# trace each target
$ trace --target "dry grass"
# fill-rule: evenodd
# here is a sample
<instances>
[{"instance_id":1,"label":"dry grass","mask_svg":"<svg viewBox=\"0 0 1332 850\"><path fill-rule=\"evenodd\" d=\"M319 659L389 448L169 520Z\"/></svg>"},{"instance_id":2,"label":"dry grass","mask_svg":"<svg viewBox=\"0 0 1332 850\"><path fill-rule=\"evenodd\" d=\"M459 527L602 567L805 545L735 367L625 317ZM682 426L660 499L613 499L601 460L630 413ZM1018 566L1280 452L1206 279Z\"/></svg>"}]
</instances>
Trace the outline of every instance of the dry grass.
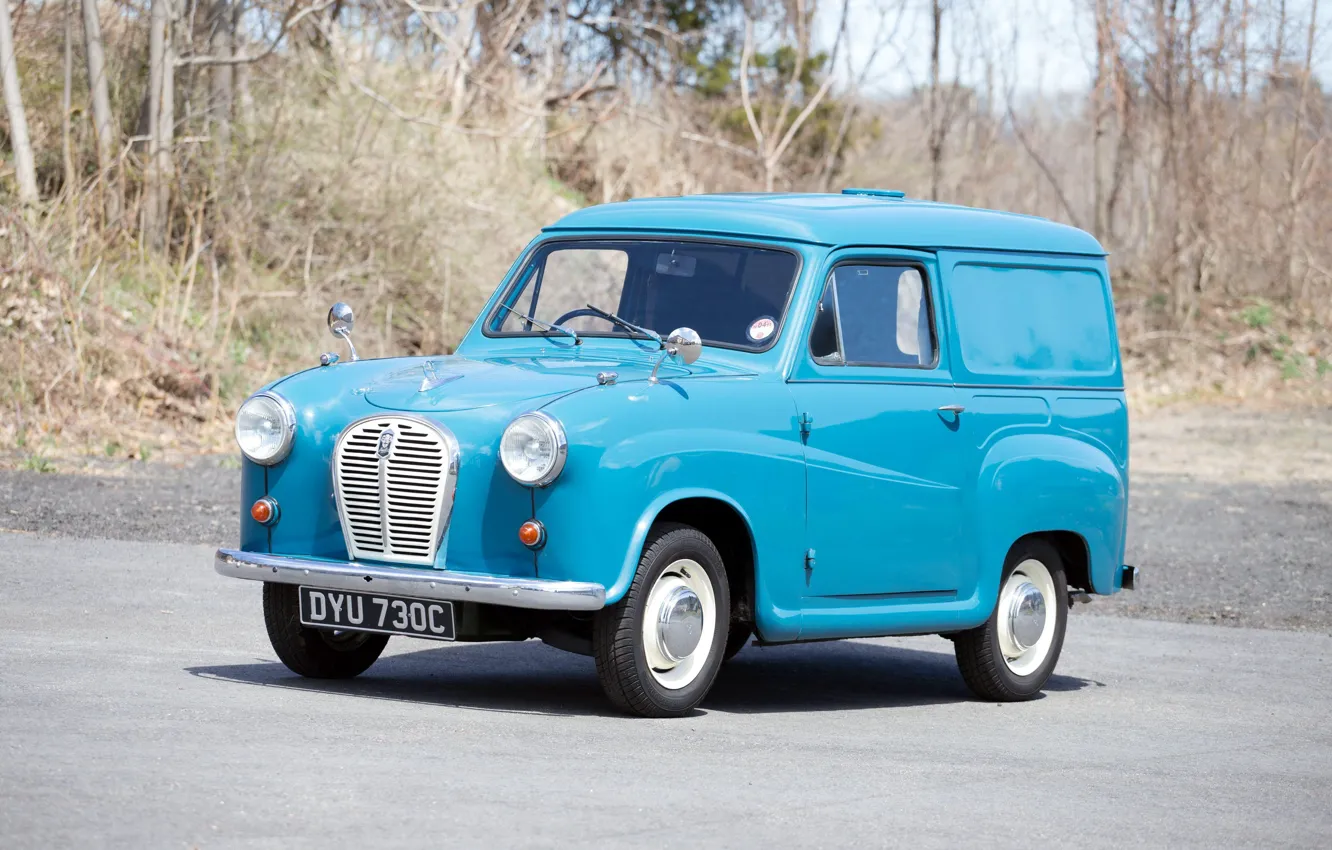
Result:
<instances>
[{"instance_id":1,"label":"dry grass","mask_svg":"<svg viewBox=\"0 0 1332 850\"><path fill-rule=\"evenodd\" d=\"M429 28L398 26L422 14L383 6L384 17L304 22L282 50L253 67L230 112L231 146L213 143L206 71L177 73L178 124L163 246L152 248L142 213L144 152L127 142L112 174L98 174L87 115L86 80L73 75L72 170L62 169L62 19L40 3L22 24L19 51L45 203L21 216L0 170L0 441L0 462L40 468L78 458L130 459L231 449L231 412L254 387L312 362L331 345L322 320L330 301L344 299L357 307L359 347L370 356L451 350L524 242L543 225L576 206L638 196L756 189L764 180L732 83L704 96L684 86L646 85L652 76L627 53L612 76L600 36L566 20L565 36L585 39L576 51L515 4L500 29L532 28L521 40L532 61L515 64L504 48L473 69L462 114L449 103L458 67ZM1332 260L1326 235L1332 211L1327 138L1332 102L1302 69L1272 61L1264 83L1244 83L1259 54L1209 51L1200 39L1183 53L1133 30L1149 19L1127 13L1141 4L1124 0L1096 6L1113 12L1104 73L1087 96L1014 104L1006 117L992 92L939 82L947 109L931 111L925 89L872 101L841 91L824 103L776 172L777 187L804 190L863 185L899 188L918 196L1038 214L1096 229L1111 253L1129 393L1135 411L1183 400L1294 406L1332 401ZM118 7L106 11L117 139L133 138L145 85L143 18ZM999 79L1012 60L981 41L962 46ZM1230 21L1204 19L1223 43L1249 44ZM124 197L124 216L102 214L108 191ZM1165 100L1146 95L1165 76L1176 82ZM206 33L196 31L187 53L206 50Z\"/></svg>"},{"instance_id":2,"label":"dry grass","mask_svg":"<svg viewBox=\"0 0 1332 850\"><path fill-rule=\"evenodd\" d=\"M451 350L520 248L542 225L573 207L530 154L510 141L463 137L400 121L352 91L326 91L319 109L302 102L290 80L257 124L269 131L244 143L220 189L179 185L173 250L155 256L118 229L95 229L96 217L69 206L94 203L93 196L62 200L37 217L6 210L0 220L0 339L8 364L0 378L0 445L16 463L26 458L89 455L136 458L179 452L229 450L229 422L236 405L257 386L314 361L320 351L334 347L323 322L328 303L341 298L357 307L359 345L367 356Z\"/></svg>"}]
</instances>

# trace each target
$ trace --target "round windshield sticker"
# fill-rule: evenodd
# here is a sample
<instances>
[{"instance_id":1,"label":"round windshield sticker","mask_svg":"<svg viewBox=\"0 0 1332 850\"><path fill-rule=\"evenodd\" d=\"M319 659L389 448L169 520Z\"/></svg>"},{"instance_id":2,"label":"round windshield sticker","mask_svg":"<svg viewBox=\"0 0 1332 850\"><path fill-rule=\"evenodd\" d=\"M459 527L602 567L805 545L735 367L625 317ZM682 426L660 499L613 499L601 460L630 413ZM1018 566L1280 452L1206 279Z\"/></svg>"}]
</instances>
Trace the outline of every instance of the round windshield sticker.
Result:
<instances>
[{"instance_id":1,"label":"round windshield sticker","mask_svg":"<svg viewBox=\"0 0 1332 850\"><path fill-rule=\"evenodd\" d=\"M750 340L754 342L760 342L771 336L775 330L775 320L771 317L765 316L754 321L747 329L747 335Z\"/></svg>"}]
</instances>

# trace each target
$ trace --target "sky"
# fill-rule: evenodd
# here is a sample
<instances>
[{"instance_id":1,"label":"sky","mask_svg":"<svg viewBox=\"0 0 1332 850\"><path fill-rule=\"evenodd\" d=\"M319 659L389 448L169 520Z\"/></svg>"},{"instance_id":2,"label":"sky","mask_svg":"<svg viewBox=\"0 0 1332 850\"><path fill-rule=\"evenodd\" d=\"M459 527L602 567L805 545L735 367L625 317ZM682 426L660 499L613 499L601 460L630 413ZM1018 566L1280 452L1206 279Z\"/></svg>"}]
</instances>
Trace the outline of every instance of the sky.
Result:
<instances>
[{"instance_id":1,"label":"sky","mask_svg":"<svg viewBox=\"0 0 1332 850\"><path fill-rule=\"evenodd\" d=\"M994 49L1013 54L1014 60L1001 72L1009 76L1016 94L1050 94L1085 90L1090 84L1094 63L1094 33L1089 10L1093 0L953 0L952 5L977 10L945 17L942 64L944 77L951 78L956 64L949 48L955 34L962 32L985 39ZM907 10L901 19L893 47L882 50L867 76L865 87L868 94L902 92L923 81L928 67L930 24L928 0L906 0ZM897 6L897 0L852 0L848 29L850 53L855 69L862 68L874 46L883 5ZM1332 81L1332 2L1321 0L1318 13L1320 31L1315 52L1315 71L1323 81ZM817 23L824 46L833 43L841 10L840 0L822 0ZM1289 0L1288 15L1307 18L1311 0ZM975 65L962 68L961 80L974 85L982 82L983 70ZM849 79L844 62L839 59L839 83ZM995 80L1000 90L1008 88L1004 80ZM1304 42L1302 32L1297 46L1302 55Z\"/></svg>"}]
</instances>

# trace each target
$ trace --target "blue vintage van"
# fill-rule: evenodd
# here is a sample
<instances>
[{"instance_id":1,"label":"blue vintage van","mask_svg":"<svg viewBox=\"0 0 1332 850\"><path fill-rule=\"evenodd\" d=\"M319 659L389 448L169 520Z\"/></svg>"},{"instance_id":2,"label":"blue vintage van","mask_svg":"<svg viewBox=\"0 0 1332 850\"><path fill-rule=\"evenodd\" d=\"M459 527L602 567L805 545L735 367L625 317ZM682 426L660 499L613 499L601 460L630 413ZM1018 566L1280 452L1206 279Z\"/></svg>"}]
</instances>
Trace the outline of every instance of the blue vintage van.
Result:
<instances>
[{"instance_id":1,"label":"blue vintage van","mask_svg":"<svg viewBox=\"0 0 1332 850\"><path fill-rule=\"evenodd\" d=\"M237 413L244 509L239 548L217 551L215 569L225 576L262 581L265 622L276 654L293 672L309 677L352 677L371 667L391 635L465 641L539 639L592 657L607 697L626 712L649 716L683 715L702 702L724 662L746 646L869 636L939 634L952 639L965 683L981 699L1024 700L1039 694L1059 659L1071 599L1133 588L1138 571L1124 564L1128 471L1127 415L1105 251L1088 233L1039 218L912 200L895 191L849 189L839 195L722 195L638 200L583 209L548 227L523 252L452 355L368 360L355 356L352 310L335 304L328 323L350 350L262 388Z\"/></svg>"}]
</instances>

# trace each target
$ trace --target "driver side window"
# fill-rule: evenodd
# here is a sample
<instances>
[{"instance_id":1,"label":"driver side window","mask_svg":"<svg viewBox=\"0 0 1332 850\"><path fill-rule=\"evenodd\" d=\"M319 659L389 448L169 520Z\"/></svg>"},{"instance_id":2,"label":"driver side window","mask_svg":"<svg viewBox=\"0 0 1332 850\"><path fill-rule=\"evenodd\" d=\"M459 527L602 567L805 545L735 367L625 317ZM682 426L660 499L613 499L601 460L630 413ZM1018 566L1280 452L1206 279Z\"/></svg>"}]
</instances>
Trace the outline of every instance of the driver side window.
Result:
<instances>
[{"instance_id":1,"label":"driver side window","mask_svg":"<svg viewBox=\"0 0 1332 850\"><path fill-rule=\"evenodd\" d=\"M557 249L550 252L533 272L535 280L528 284L526 293L520 298L516 309L545 322L554 322L568 313L582 310L587 303L618 306L625 283L629 259L627 251L613 249ZM608 330L608 324L605 320L584 314L566 320L565 326L577 332ZM497 330L508 332L530 330L522 319L508 312Z\"/></svg>"},{"instance_id":2,"label":"driver side window","mask_svg":"<svg viewBox=\"0 0 1332 850\"><path fill-rule=\"evenodd\" d=\"M816 362L825 365L855 365L918 368L933 368L937 361L936 338L933 329L928 290L922 270L913 265L857 264L838 265L830 275L819 303L810 339L810 350Z\"/></svg>"}]
</instances>

